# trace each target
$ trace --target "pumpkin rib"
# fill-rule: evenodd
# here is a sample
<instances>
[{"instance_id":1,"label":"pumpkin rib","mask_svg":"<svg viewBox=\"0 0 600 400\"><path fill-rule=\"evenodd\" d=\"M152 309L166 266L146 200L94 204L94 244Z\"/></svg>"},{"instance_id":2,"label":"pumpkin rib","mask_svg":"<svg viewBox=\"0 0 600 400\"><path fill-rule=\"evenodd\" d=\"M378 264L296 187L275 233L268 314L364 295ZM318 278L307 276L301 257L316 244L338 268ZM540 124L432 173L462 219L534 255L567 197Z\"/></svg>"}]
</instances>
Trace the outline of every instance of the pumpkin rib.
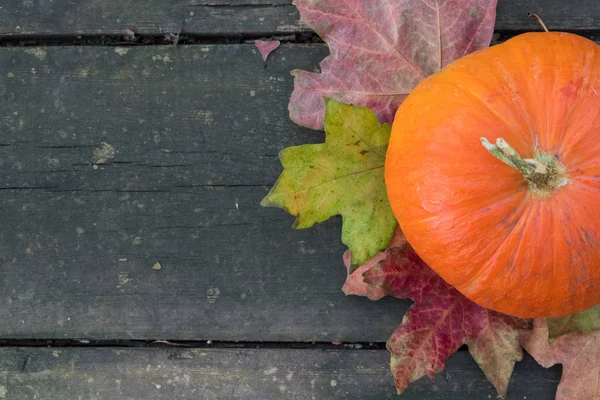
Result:
<instances>
[{"instance_id":1,"label":"pumpkin rib","mask_svg":"<svg viewBox=\"0 0 600 400\"><path fill-rule=\"evenodd\" d=\"M528 211L527 215L523 219L523 225L522 229L520 229L519 233L519 237L517 241L518 245L517 249L513 253L511 262L513 267L518 264L519 260L518 258L521 253L522 246L527 246L524 235L526 231L525 227L530 219L531 219L532 215L537 215L537 209L533 208L538 206L537 202L532 202L534 203L530 203L530 207L528 207Z\"/></svg>"},{"instance_id":2,"label":"pumpkin rib","mask_svg":"<svg viewBox=\"0 0 600 400\"><path fill-rule=\"evenodd\" d=\"M553 121L550 119L553 118L556 112L555 107L556 106L554 101L548 101L548 105L545 107L552 107L552 111L543 113L545 117L545 124L540 127L548 136L549 127L554 126ZM553 68L549 71L551 71L552 80L552 84L548 85L543 86L549 86L553 88L556 88L558 80L558 74L555 68ZM551 146L547 142L538 148L540 148L546 151L550 151ZM529 86L529 90L531 90L531 86Z\"/></svg>"},{"instance_id":3,"label":"pumpkin rib","mask_svg":"<svg viewBox=\"0 0 600 400\"><path fill-rule=\"evenodd\" d=\"M555 126L554 119L559 114L555 108L557 107L553 91L554 91L559 80L559 67L555 61L557 57L561 57L563 55L557 55L555 51L552 47L555 43L549 45L542 43L538 37L529 43L524 58L531 57L535 58L536 62L532 68L532 74L544 75L543 80L537 79L526 79L525 75L521 75L521 83L525 92L525 97L531 99L528 103L528 113L534 116L541 117L534 121L534 129L539 140L538 144L539 148L547 151L551 151L550 141L550 133L556 131L552 128ZM545 135L540 135L541 131ZM540 59L544 56L544 60Z\"/></svg>"},{"instance_id":4,"label":"pumpkin rib","mask_svg":"<svg viewBox=\"0 0 600 400\"><path fill-rule=\"evenodd\" d=\"M503 81L510 80L512 84L505 84L505 87L509 89L512 95L511 98L513 103L519 112L518 117L526 124L531 135L531 143L537 143L537 135L533 122L530 117L526 106L523 102L522 96L515 89L512 85L517 85L515 78L512 74L508 73L511 69L511 65L506 65L502 59L498 66L497 65L496 73L500 72ZM515 99L520 100L515 104ZM519 59L516 56L515 60ZM535 52L531 53L535 55ZM494 61L499 61L495 59Z\"/></svg>"},{"instance_id":5,"label":"pumpkin rib","mask_svg":"<svg viewBox=\"0 0 600 400\"><path fill-rule=\"evenodd\" d=\"M489 111L491 115L495 116L497 121L503 124L507 127L509 131L514 132L516 128L508 124L505 117L501 115L475 92L469 87L462 93L469 96L470 96L477 101ZM477 77L473 75L468 77L472 79L477 79ZM484 86L485 86L485 82L479 81Z\"/></svg>"},{"instance_id":6,"label":"pumpkin rib","mask_svg":"<svg viewBox=\"0 0 600 400\"><path fill-rule=\"evenodd\" d=\"M592 87L588 81L586 86L582 85L578 90L576 95L576 99L571 105L565 118L565 126L567 127L572 126L573 122L573 118L576 110L581 108L583 102L585 98L585 93L584 89ZM583 70L581 74L584 77L589 75L593 72L591 68L591 61L595 55L591 52L587 52L585 56L586 59ZM566 144L563 136L557 143L557 152L562 153Z\"/></svg>"},{"instance_id":7,"label":"pumpkin rib","mask_svg":"<svg viewBox=\"0 0 600 400\"><path fill-rule=\"evenodd\" d=\"M536 279L540 266L543 265L543 257L537 253L537 262L529 263L525 262L522 258L525 251L533 247L538 249L539 243L534 242L539 238L533 238L532 244L531 234L535 227L530 221L535 219L541 223L545 218L548 222L548 217L544 217L544 201L530 201L530 212L527 219L524 221L523 228L520 232L518 240L518 245L512 254L511 261L513 266L510 278L510 284L505 287L505 292L512 293L521 285L523 281L532 282L528 285L531 290L536 290L540 284L539 279ZM538 303L552 304L554 300L552 295L547 291L542 291L541 295L535 300ZM546 274L545 282L549 281L553 282L557 279L551 270ZM522 316L523 310L516 312L516 315ZM552 213L550 213L549 221L552 221ZM516 275L516 271L521 271L520 275ZM542 256L545 251L541 250Z\"/></svg>"},{"instance_id":8,"label":"pumpkin rib","mask_svg":"<svg viewBox=\"0 0 600 400\"><path fill-rule=\"evenodd\" d=\"M576 204L570 203L558 197L557 202L564 202L563 207L556 207L557 212L565 215L567 221L571 221L575 218L581 218L582 211L579 208L586 208L586 203L593 203L595 200L589 197L589 190L584 187L578 187L572 186L572 190L580 193L574 193L579 200ZM597 281L599 273L596 265L596 269L590 269L587 263L582 260L581 263L585 268L582 272L576 275L572 275L573 278L584 278L582 279L576 279L576 282L582 281L578 284L582 287L592 282ZM580 243L587 242L588 246L585 246L589 249L598 248L597 243L590 243L587 237L587 229L586 225L589 224L589 220L583 220L569 226L577 226L577 238L571 238L572 242L577 241L574 239L579 239ZM587 251L578 251L573 254L579 258L585 258L590 261L600 262L600 257L596 254L595 260L589 258L594 255ZM579 271L577 263L572 263L567 267L573 271ZM571 228L568 233L573 234ZM594 270L596 277L593 276ZM589 304L589 307L595 304Z\"/></svg>"},{"instance_id":9,"label":"pumpkin rib","mask_svg":"<svg viewBox=\"0 0 600 400\"><path fill-rule=\"evenodd\" d=\"M526 203L522 201L525 194L521 193L514 193L511 198L506 199L506 202L510 203L510 200L514 200L518 205L515 209L514 207L512 214L507 215L503 222L514 220L511 230L516 226L521 218L521 214ZM497 240L492 243L489 242L489 238L485 236L478 238L471 238L469 245L484 250L491 246L500 247L504 242L510 238L510 235L505 235L507 236L499 241ZM484 209L479 209L474 211L468 219L464 218L455 218L455 220L462 220L466 219L463 224L471 225L478 220ZM451 282L455 282L457 280L449 274L440 273L444 279ZM429 258L423 259L427 262L431 261L435 263L444 262L446 260L437 260L438 256L433 258ZM464 287L467 283L463 278L458 286ZM448 270L451 272L454 270Z\"/></svg>"},{"instance_id":10,"label":"pumpkin rib","mask_svg":"<svg viewBox=\"0 0 600 400\"><path fill-rule=\"evenodd\" d=\"M587 282L589 277L586 273L578 269L580 265L584 265L584 262L573 260L572 254L564 258L557 257L552 261L552 273L546 275L546 285L552 284L557 289L551 297L549 289L542 292L549 297L542 304L546 307L551 307L560 311L550 313L546 316L553 317L562 316L571 312L565 311L564 298L560 302L559 299L570 292L564 292L564 288L569 285L573 288L572 283L566 283L563 277L567 272L575 273L571 276L580 277L585 276L579 281ZM577 207L570 203L558 204L564 201L560 198L565 196L556 196L547 200L535 202L540 207L549 202L554 203L547 207L551 210L550 214L555 221L556 213L567 212L565 220L573 222L573 218L581 213L578 211L572 212L573 208L568 208L568 206ZM592 306L594 304L585 303L576 296L568 300L570 307L574 307L584 309ZM553 254L564 242L563 235L554 234L552 239L553 249ZM539 246L545 249L549 243L540 242ZM577 284L580 290L586 290L585 285ZM572 239L572 244L576 244L576 240L581 238L578 233L578 237ZM521 254L520 248L514 254ZM576 196L580 199L585 196L580 195ZM523 241L523 245L527 245L527 241ZM530 284L529 288L535 291ZM582 255L578 251L576 255ZM565 294L559 294L562 290ZM572 225L579 225L579 223L575 223ZM537 285L537 281L532 284ZM561 260L560 264L557 263Z\"/></svg>"},{"instance_id":11,"label":"pumpkin rib","mask_svg":"<svg viewBox=\"0 0 600 400\"><path fill-rule=\"evenodd\" d=\"M493 107L481 97L478 93L474 92L472 87L474 83L478 83L481 87L488 88L488 82L484 81L482 77L478 73L477 68L455 71L461 74L457 77L455 73L450 84L448 80L444 83L452 85L462 90L461 96L470 96L486 109L493 116L511 132L517 136L520 128L510 125L507 121L507 116L501 114ZM527 111L522 101L514 102L514 99L520 99L520 94L516 92L510 85L505 85L511 92L511 98L506 97L506 103L510 104L514 107L512 111L519 111L518 116L514 120L519 120L529 127L533 135L530 142L534 144L537 138L532 127L531 121L527 116ZM501 64L496 68L505 74L505 69ZM509 75L504 75L506 79ZM520 138L525 140L525 137ZM505 96L498 96L501 98Z\"/></svg>"},{"instance_id":12,"label":"pumpkin rib","mask_svg":"<svg viewBox=\"0 0 600 400\"><path fill-rule=\"evenodd\" d=\"M498 246L496 250L490 255L490 260L493 260L508 241L511 237L515 230L519 224L519 222L524 220L522 215L517 221L509 230ZM468 278L468 280L460 284L461 289L465 291L465 292L469 292L468 287L476 280L482 276L488 269L484 268L480 268L479 272ZM526 207L526 199L522 199L517 209L525 208L525 211L530 211L529 207Z\"/></svg>"},{"instance_id":13,"label":"pumpkin rib","mask_svg":"<svg viewBox=\"0 0 600 400\"><path fill-rule=\"evenodd\" d=\"M520 216L513 225L508 232L505 237L502 241L497 247L495 251L490 255L488 262L490 262L495 259L504 246L512 239L514 234L518 232L522 232L525 224L526 218L531 215L532 211L531 207L527 200L527 196L524 196L521 200L517 210L520 211ZM475 279L471 279L464 284L472 284L477 278L483 276L479 274ZM522 240L518 238L517 243L521 244ZM479 270L484 271L489 268L482 268ZM485 280L489 281L489 277ZM460 286L463 287L462 283ZM478 302L477 300L474 301ZM514 266L514 260L513 263Z\"/></svg>"},{"instance_id":14,"label":"pumpkin rib","mask_svg":"<svg viewBox=\"0 0 600 400\"><path fill-rule=\"evenodd\" d=\"M595 75L597 76L597 72L592 66L592 61L600 65L600 57L597 53L591 52L586 52L585 57L585 61L583 70L581 73L584 85L582 84L577 94L575 103L572 106L566 119L565 126L569 127L573 125L573 120L575 111L582 108L582 103L587 99L585 95L592 96L592 94L595 90L592 85L589 78L585 79L587 77ZM562 152L566 151L565 150L566 143L564 139L558 142L557 151ZM580 136L587 136L588 132L581 132ZM575 138L571 138L571 141L575 141ZM592 81L597 81L597 79L593 79ZM589 88L589 90L585 91L583 90ZM595 93L597 97L599 95Z\"/></svg>"},{"instance_id":15,"label":"pumpkin rib","mask_svg":"<svg viewBox=\"0 0 600 400\"><path fill-rule=\"evenodd\" d=\"M559 243L560 234L557 230L556 216L555 212L550 211L551 220L550 218L551 227L550 232L552 232L551 242L552 244L552 271L551 275L552 281L552 286L556 286L556 282L559 278L558 261L558 256L557 251L560 247L560 241Z\"/></svg>"},{"instance_id":16,"label":"pumpkin rib","mask_svg":"<svg viewBox=\"0 0 600 400\"><path fill-rule=\"evenodd\" d=\"M593 188L600 188L600 176L586 176L580 175L575 177L571 179L571 184L578 184ZM594 179L584 180L586 178L592 178Z\"/></svg>"},{"instance_id":17,"label":"pumpkin rib","mask_svg":"<svg viewBox=\"0 0 600 400\"><path fill-rule=\"evenodd\" d=\"M490 111L491 115L494 115L498 121L505 125L509 130L511 132L516 133L516 132L515 128L509 125L504 116L502 116L496 111L487 103L484 100L471 90L467 89L464 94L470 95L475 99L489 111ZM535 138L531 139L535 142Z\"/></svg>"},{"instance_id":18,"label":"pumpkin rib","mask_svg":"<svg viewBox=\"0 0 600 400\"><path fill-rule=\"evenodd\" d=\"M567 82L567 86L561 87L555 85L554 92L549 97L553 99L552 104L554 104L563 97L575 87L575 91L571 93L572 98L567 99L563 102L565 104L564 120L563 124L565 131L561 137L557 138L554 151L568 158L572 155L569 149L577 146L577 141L590 137L590 129L594 129L592 125L588 124L587 128L573 131L576 125L574 120L576 117L580 120L589 121L590 114L587 110L590 108L583 105L592 100L594 90L590 82L597 82L597 74L596 69L592 67L593 64L600 65L600 60L596 44L580 37L576 39L587 47L581 51L582 57L573 58L572 63L566 66L563 66L563 70L567 69L572 75L571 79ZM563 113L561 109L560 112L554 112L549 114L559 115ZM558 68L552 68L553 72L559 70ZM554 58L559 57L555 55Z\"/></svg>"},{"instance_id":19,"label":"pumpkin rib","mask_svg":"<svg viewBox=\"0 0 600 400\"><path fill-rule=\"evenodd\" d=\"M589 168L588 163L600 163L600 161L597 157L593 157L594 154L600 154L600 142L594 141L590 143L585 143L585 139L594 136L594 126L590 126L585 129L580 129L579 132L574 133L568 146L563 144L559 154L562 154L564 159L563 164L571 170L584 169ZM593 121L598 127L600 124L600 114ZM585 150L585 152L578 150L580 149Z\"/></svg>"},{"instance_id":20,"label":"pumpkin rib","mask_svg":"<svg viewBox=\"0 0 600 400\"><path fill-rule=\"evenodd\" d=\"M571 160L569 164L564 166L571 171L585 170L587 174L587 170L594 167L600 170L600 160L597 160L589 158L584 160L574 160L576 161ZM576 173L578 174L573 174L572 179L579 177L595 177L595 175L584 175L580 173Z\"/></svg>"},{"instance_id":21,"label":"pumpkin rib","mask_svg":"<svg viewBox=\"0 0 600 400\"><path fill-rule=\"evenodd\" d=\"M475 205L471 203L463 205L477 208L474 210L468 210L463 213L457 215L453 214L450 218L457 219L467 216L472 213L477 212L488 207L490 207L509 200L521 193L526 192L526 187L522 192L512 193L497 199L491 199L491 201L489 204L481 204L475 203ZM432 217L418 220L414 221L419 224L426 222L431 221L435 218L437 218L440 216L434 216ZM490 200L490 199L486 198L481 200L483 201L481 202Z\"/></svg>"},{"instance_id":22,"label":"pumpkin rib","mask_svg":"<svg viewBox=\"0 0 600 400\"><path fill-rule=\"evenodd\" d=\"M565 72L559 68L560 66L556 61L564 56L552 48L554 43L550 46L541 39L538 38L526 44L520 49L519 54L524 54L524 57L517 57L524 60L531 59L531 64L530 73L535 79L529 79L527 75L521 75L520 83L524 89L518 96L523 98L523 96L536 100L533 102L527 102L527 114L543 115L545 119L534 123L531 129L537 133L540 139L539 131L551 132L552 131L557 131L551 128L555 125L553 118L563 113L557 101L558 81L559 74ZM535 78L538 74L546 74L543 85L540 86ZM540 52L535 48L541 49L547 48L543 56L550 59L545 62L540 61ZM550 150L547 142L543 140L539 142L541 149ZM589 57L586 57L586 62L589 62ZM575 109L571 107L566 111Z\"/></svg>"},{"instance_id":23,"label":"pumpkin rib","mask_svg":"<svg viewBox=\"0 0 600 400\"><path fill-rule=\"evenodd\" d=\"M551 220L552 226L552 250L553 254L552 271L552 276L554 279L553 285L555 285L555 281L559 278L557 267L557 263L558 257L557 250L560 246L560 243L557 243L558 237L559 239L561 233L557 232L556 215L553 211L551 214L552 218Z\"/></svg>"}]
</instances>

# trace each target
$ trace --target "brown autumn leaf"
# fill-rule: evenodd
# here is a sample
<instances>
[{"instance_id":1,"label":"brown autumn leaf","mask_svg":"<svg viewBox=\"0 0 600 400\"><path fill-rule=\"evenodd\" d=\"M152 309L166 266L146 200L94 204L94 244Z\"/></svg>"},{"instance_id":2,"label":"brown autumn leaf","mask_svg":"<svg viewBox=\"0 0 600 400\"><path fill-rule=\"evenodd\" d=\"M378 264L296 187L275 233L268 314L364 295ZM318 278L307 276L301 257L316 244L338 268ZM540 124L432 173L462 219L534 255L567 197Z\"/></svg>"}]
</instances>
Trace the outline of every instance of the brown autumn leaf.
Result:
<instances>
[{"instance_id":1,"label":"brown autumn leaf","mask_svg":"<svg viewBox=\"0 0 600 400\"><path fill-rule=\"evenodd\" d=\"M600 398L600 331L570 333L559 337L553 342L549 343L549 333L547 319L534 319L534 330L521 332L521 344L542 367L548 368L556 364L563 364L563 373L557 389L556 400L596 400Z\"/></svg>"}]
</instances>

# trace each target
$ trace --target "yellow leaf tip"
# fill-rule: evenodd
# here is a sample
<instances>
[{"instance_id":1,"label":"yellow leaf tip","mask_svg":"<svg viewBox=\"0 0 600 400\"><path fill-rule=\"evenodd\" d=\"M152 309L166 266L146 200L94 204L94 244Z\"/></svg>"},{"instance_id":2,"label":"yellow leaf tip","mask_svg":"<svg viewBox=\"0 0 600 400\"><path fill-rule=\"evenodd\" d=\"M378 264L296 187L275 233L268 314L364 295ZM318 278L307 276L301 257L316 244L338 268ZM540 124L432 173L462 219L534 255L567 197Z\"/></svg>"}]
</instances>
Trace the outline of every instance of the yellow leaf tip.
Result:
<instances>
[{"instance_id":1,"label":"yellow leaf tip","mask_svg":"<svg viewBox=\"0 0 600 400\"><path fill-rule=\"evenodd\" d=\"M260 203L260 205L264 207L268 207L272 206L273 203L272 202L270 199L270 195L267 195L265 198L264 197Z\"/></svg>"}]
</instances>

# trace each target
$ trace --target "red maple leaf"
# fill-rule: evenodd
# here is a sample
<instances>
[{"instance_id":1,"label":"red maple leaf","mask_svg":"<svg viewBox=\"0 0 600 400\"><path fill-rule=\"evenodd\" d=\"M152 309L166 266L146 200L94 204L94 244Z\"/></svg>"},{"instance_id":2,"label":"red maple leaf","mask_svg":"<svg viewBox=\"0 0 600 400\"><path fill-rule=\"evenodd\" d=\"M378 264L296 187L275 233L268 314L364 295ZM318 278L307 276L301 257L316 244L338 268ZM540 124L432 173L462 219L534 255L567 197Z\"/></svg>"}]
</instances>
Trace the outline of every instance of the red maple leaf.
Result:
<instances>
[{"instance_id":1,"label":"red maple leaf","mask_svg":"<svg viewBox=\"0 0 600 400\"><path fill-rule=\"evenodd\" d=\"M397 297L412 299L415 303L408 311L403 320L388 341L387 346L391 354L391 367L398 392L402 393L410 383L426 375L432 378L443 369L447 358L465 344L476 361L501 396L505 396L515 362L522 359L518 328L528 328L528 321L507 316L481 307L470 301L448 284L424 263L413 250L396 236L398 247L392 246L385 250L383 260L376 262L369 261L348 278L356 289L356 294L365 294L380 298L383 293ZM363 285L372 285L372 290L360 285L355 276L361 270L364 281Z\"/></svg>"},{"instance_id":2,"label":"red maple leaf","mask_svg":"<svg viewBox=\"0 0 600 400\"><path fill-rule=\"evenodd\" d=\"M323 129L324 107L323 97L333 98L345 103L367 106L377 114L381 122L391 123L396 109L412 89L423 79L436 72L449 63L473 51L489 46L493 31L497 0L331 0L325 1L295 0L294 4L299 9L302 21L312 28L329 45L330 55L321 64L321 74L297 70L291 72L295 77L294 88L289 105L290 117L296 123L315 129Z\"/></svg>"},{"instance_id":3,"label":"red maple leaf","mask_svg":"<svg viewBox=\"0 0 600 400\"><path fill-rule=\"evenodd\" d=\"M585 333L581 332L571 333L561 336L550 344L549 340L547 319L535 319L533 330L521 332L521 344L534 358L543 367L548 368L558 363L563 364L563 374L557 389L556 400L595 400L600 398L600 330Z\"/></svg>"},{"instance_id":4,"label":"red maple leaf","mask_svg":"<svg viewBox=\"0 0 600 400\"><path fill-rule=\"evenodd\" d=\"M364 264L351 273L351 253L348 249L343 256L344 264L348 271L348 276L342 288L343 292L347 295L355 295L364 296L372 300L378 300L387 295L386 290L368 284L363 281L363 273L367 271L382 261L386 259L388 251L405 245L407 242L405 237L399 228L397 228L388 247L377 254Z\"/></svg>"}]
</instances>

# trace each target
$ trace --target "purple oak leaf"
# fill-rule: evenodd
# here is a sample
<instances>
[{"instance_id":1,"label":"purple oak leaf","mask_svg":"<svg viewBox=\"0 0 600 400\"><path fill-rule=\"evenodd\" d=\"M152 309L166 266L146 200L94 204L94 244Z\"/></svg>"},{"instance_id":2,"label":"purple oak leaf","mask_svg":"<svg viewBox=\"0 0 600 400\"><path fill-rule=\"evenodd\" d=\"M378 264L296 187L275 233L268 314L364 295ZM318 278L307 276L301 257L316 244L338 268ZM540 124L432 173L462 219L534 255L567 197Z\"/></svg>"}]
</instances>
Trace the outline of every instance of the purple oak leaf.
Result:
<instances>
[{"instance_id":1,"label":"purple oak leaf","mask_svg":"<svg viewBox=\"0 0 600 400\"><path fill-rule=\"evenodd\" d=\"M372 109L382 123L391 123L398 106L418 83L451 62L469 53L489 46L493 32L497 0L331 0L325 1L295 0L294 4L299 9L302 21L312 28L329 46L330 54L321 64L321 73L314 73L298 70L291 71L295 78L294 87L289 106L290 117L295 123L315 129L322 129L324 116L324 97L333 98L344 103L366 106Z\"/></svg>"}]
</instances>

